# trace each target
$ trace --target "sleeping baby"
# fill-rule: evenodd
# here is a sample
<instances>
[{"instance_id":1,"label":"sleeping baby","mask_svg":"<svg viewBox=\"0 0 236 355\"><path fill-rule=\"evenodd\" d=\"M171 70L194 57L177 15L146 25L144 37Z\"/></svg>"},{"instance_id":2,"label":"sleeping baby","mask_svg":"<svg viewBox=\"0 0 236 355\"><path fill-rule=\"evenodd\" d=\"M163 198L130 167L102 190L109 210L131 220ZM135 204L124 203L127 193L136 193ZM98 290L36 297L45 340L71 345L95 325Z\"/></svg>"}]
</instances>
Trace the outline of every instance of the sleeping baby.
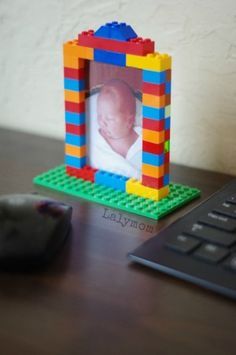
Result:
<instances>
[{"instance_id":1,"label":"sleeping baby","mask_svg":"<svg viewBox=\"0 0 236 355\"><path fill-rule=\"evenodd\" d=\"M95 144L92 144L90 156L91 165L99 169L109 171L129 177L139 178L141 173L141 155L142 151L141 128L134 127L136 114L136 100L132 90L126 82L118 79L113 79L104 84L99 93L97 99L97 109L98 131Z\"/></svg>"}]
</instances>

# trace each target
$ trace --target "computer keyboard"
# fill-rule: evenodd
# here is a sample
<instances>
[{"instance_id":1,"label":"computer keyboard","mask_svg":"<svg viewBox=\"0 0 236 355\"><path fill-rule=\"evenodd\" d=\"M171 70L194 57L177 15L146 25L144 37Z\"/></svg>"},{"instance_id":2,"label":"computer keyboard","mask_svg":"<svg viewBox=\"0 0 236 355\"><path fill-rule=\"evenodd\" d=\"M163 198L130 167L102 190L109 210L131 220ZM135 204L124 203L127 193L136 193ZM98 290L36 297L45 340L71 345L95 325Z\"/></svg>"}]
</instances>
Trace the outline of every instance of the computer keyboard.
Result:
<instances>
[{"instance_id":1,"label":"computer keyboard","mask_svg":"<svg viewBox=\"0 0 236 355\"><path fill-rule=\"evenodd\" d=\"M129 259L173 276L177 277L222 294L231 298L236 299L236 180L233 181L218 191L207 200L195 208L132 252L128 254Z\"/></svg>"}]
</instances>

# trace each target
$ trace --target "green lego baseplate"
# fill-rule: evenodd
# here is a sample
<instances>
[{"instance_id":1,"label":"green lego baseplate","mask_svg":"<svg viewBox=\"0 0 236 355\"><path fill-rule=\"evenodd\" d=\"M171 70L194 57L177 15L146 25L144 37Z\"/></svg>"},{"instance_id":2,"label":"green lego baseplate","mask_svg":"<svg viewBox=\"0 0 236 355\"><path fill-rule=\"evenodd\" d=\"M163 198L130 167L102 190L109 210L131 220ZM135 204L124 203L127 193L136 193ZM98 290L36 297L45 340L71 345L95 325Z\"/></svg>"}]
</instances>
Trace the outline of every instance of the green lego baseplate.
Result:
<instances>
[{"instance_id":1,"label":"green lego baseplate","mask_svg":"<svg viewBox=\"0 0 236 355\"><path fill-rule=\"evenodd\" d=\"M200 190L179 184L171 183L170 186L170 192L168 196L159 201L155 201L116 190L72 176L67 175L65 165L61 165L37 176L33 180L34 184L58 191L77 197L80 197L95 202L111 207L157 220L161 218L194 199L200 196Z\"/></svg>"}]
</instances>

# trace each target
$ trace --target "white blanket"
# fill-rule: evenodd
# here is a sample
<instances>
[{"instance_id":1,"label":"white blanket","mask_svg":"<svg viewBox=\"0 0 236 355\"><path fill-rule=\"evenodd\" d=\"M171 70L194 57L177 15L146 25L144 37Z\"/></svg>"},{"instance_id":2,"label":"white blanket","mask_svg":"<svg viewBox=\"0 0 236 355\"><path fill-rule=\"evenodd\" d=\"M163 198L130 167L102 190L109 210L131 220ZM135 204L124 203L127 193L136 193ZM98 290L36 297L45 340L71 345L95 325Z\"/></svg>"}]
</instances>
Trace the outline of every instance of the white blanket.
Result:
<instances>
[{"instance_id":1,"label":"white blanket","mask_svg":"<svg viewBox=\"0 0 236 355\"><path fill-rule=\"evenodd\" d=\"M141 126L135 126L134 129L138 135L138 137L134 144L131 146L127 154L126 158L115 152L101 135L98 129L96 104L97 100L97 94L87 99L86 104L87 139L87 160L89 165L95 168L111 172L122 175L128 177L133 177L140 180L141 174L142 149L142 145ZM138 107L136 121L138 124L140 121L140 107ZM137 99L137 106L142 105Z\"/></svg>"}]
</instances>

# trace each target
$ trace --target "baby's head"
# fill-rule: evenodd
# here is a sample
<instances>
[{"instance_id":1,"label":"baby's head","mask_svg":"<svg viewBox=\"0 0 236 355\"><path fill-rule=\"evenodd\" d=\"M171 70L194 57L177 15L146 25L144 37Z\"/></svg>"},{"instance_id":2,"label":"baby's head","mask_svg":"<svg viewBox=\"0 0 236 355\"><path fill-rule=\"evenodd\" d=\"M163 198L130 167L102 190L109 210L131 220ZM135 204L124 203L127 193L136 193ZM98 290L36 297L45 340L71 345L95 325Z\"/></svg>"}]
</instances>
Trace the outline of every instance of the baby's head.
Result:
<instances>
[{"instance_id":1,"label":"baby's head","mask_svg":"<svg viewBox=\"0 0 236 355\"><path fill-rule=\"evenodd\" d=\"M107 138L118 139L128 136L132 131L135 120L136 110L136 101L132 90L127 83L121 80L117 79L113 79L108 82L104 84L98 95L97 104L98 123L102 132Z\"/></svg>"}]
</instances>

